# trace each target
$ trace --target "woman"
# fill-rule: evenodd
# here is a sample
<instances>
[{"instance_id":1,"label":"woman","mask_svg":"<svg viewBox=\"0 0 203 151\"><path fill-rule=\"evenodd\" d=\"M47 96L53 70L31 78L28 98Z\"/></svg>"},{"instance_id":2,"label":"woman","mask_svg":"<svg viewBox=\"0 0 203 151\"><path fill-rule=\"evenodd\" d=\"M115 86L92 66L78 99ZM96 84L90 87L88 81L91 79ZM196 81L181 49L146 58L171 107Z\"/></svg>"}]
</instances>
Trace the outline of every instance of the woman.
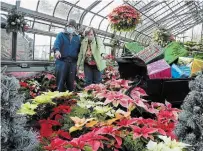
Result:
<instances>
[{"instance_id":1,"label":"woman","mask_svg":"<svg viewBox=\"0 0 203 151\"><path fill-rule=\"evenodd\" d=\"M104 48L103 44L99 38L97 37L95 32L93 28L86 28L84 32L84 36L85 36L82 42L81 41L81 46L77 64L78 68L79 70L79 68L83 70L84 70L85 78L85 85L87 86L91 84L96 84L101 83L102 79L102 72L106 67L106 63L102 56L104 55Z\"/></svg>"}]
</instances>

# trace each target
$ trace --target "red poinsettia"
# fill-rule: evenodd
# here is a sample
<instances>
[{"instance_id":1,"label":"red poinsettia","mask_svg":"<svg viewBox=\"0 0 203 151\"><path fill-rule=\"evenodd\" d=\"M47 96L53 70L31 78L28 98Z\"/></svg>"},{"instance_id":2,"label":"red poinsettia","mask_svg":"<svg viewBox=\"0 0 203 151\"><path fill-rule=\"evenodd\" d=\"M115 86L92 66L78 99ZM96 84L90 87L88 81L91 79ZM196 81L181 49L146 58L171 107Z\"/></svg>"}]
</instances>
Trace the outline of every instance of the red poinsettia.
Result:
<instances>
[{"instance_id":1,"label":"red poinsettia","mask_svg":"<svg viewBox=\"0 0 203 151\"><path fill-rule=\"evenodd\" d=\"M55 151L53 150L62 151L66 151L66 148L65 150L64 146L70 144L68 142L59 138L54 138L56 139L51 140L51 142L48 146L44 146L44 149L46 150Z\"/></svg>"},{"instance_id":2,"label":"red poinsettia","mask_svg":"<svg viewBox=\"0 0 203 151\"><path fill-rule=\"evenodd\" d=\"M19 82L20 86L26 88L28 88L28 84L25 82Z\"/></svg>"},{"instance_id":3,"label":"red poinsettia","mask_svg":"<svg viewBox=\"0 0 203 151\"><path fill-rule=\"evenodd\" d=\"M116 142L115 146L116 148L120 148L122 143L122 138L118 135L120 135L120 133L117 128L115 128L111 126L105 126L107 127L103 127L96 131L96 134L105 135L109 135L113 137L114 139L115 137Z\"/></svg>"},{"instance_id":4,"label":"red poinsettia","mask_svg":"<svg viewBox=\"0 0 203 151\"><path fill-rule=\"evenodd\" d=\"M158 131L156 128L149 128L145 126L141 128L136 126L131 127L133 128L133 137L134 139L138 138L143 137L146 139L150 138L151 139L153 140L153 138L152 134Z\"/></svg>"},{"instance_id":5,"label":"red poinsettia","mask_svg":"<svg viewBox=\"0 0 203 151\"><path fill-rule=\"evenodd\" d=\"M134 118L130 119L123 119L118 122L117 121L117 126L118 124L119 128L124 127L129 127L134 125L132 124L135 124L137 122L138 118Z\"/></svg>"},{"instance_id":6,"label":"red poinsettia","mask_svg":"<svg viewBox=\"0 0 203 151\"><path fill-rule=\"evenodd\" d=\"M85 143L81 138L80 136L79 138L75 138L69 142L69 146L70 144L71 146L70 150L68 147L67 151L80 151L84 148L85 144Z\"/></svg>"},{"instance_id":7,"label":"red poinsettia","mask_svg":"<svg viewBox=\"0 0 203 151\"><path fill-rule=\"evenodd\" d=\"M52 128L54 126L60 126L61 125L58 121L47 119L49 120L40 120L39 123L41 127L40 130L40 135L43 137L51 137L54 132Z\"/></svg>"},{"instance_id":8,"label":"red poinsettia","mask_svg":"<svg viewBox=\"0 0 203 151\"><path fill-rule=\"evenodd\" d=\"M104 147L102 141L103 140L104 140L108 141L109 139L103 136L98 134L94 131L90 132L81 136L80 138L85 142L86 142L87 145L91 147L93 151L96 151L100 148L104 149L102 148Z\"/></svg>"},{"instance_id":9,"label":"red poinsettia","mask_svg":"<svg viewBox=\"0 0 203 151\"><path fill-rule=\"evenodd\" d=\"M66 132L62 130L58 130L57 133L57 134L63 138L70 140L71 138L71 134L70 136L69 132Z\"/></svg>"},{"instance_id":10,"label":"red poinsettia","mask_svg":"<svg viewBox=\"0 0 203 151\"><path fill-rule=\"evenodd\" d=\"M58 118L56 119L60 119L60 117L63 117L59 115L62 114L66 114L71 112L71 110L70 106L63 105L59 105L59 106L54 108L53 111L55 111L51 113L50 117L53 118L55 115L55 119Z\"/></svg>"}]
</instances>

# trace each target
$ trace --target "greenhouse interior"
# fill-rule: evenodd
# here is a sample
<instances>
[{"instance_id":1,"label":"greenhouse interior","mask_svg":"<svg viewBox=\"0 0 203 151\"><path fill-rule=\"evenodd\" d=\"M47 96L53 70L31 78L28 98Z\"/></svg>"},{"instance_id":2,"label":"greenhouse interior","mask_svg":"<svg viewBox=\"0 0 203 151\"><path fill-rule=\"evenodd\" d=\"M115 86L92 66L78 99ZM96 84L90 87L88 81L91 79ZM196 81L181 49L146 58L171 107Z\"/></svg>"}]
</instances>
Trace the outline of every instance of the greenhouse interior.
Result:
<instances>
[{"instance_id":1,"label":"greenhouse interior","mask_svg":"<svg viewBox=\"0 0 203 151\"><path fill-rule=\"evenodd\" d=\"M1 140L1 151L7 151L203 151L203 0L75 0L1 0Z\"/></svg>"}]
</instances>

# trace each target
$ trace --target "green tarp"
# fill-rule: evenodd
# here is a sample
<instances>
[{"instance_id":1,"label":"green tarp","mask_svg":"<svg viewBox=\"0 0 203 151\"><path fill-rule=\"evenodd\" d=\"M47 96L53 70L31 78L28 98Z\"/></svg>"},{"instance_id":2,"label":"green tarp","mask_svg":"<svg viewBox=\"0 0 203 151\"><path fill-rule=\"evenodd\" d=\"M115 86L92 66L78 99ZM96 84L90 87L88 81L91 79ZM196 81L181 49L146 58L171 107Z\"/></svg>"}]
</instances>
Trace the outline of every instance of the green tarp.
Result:
<instances>
[{"instance_id":1,"label":"green tarp","mask_svg":"<svg viewBox=\"0 0 203 151\"><path fill-rule=\"evenodd\" d=\"M173 63L174 61L180 57L187 56L188 52L187 51L184 47L184 46L177 42L172 42L164 48L164 57L165 61L169 64Z\"/></svg>"},{"instance_id":2,"label":"green tarp","mask_svg":"<svg viewBox=\"0 0 203 151\"><path fill-rule=\"evenodd\" d=\"M136 42L129 42L131 43L126 43L125 46L127 49L133 53L137 53L145 48L138 43Z\"/></svg>"}]
</instances>

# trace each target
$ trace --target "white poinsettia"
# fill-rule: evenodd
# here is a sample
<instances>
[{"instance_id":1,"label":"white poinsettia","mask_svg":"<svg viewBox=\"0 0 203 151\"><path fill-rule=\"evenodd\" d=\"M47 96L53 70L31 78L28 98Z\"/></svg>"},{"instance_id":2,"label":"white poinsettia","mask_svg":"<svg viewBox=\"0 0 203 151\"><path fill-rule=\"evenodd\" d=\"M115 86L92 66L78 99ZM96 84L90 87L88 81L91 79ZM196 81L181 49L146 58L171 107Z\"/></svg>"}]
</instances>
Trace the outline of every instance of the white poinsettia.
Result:
<instances>
[{"instance_id":1,"label":"white poinsettia","mask_svg":"<svg viewBox=\"0 0 203 151\"><path fill-rule=\"evenodd\" d=\"M167 145L166 146L170 147L171 149L176 148L180 148L181 149L186 148L191 145L183 143L182 142L178 142L175 140L170 140L172 139L166 136L163 136L159 135L159 138L163 140L165 142L163 143Z\"/></svg>"},{"instance_id":2,"label":"white poinsettia","mask_svg":"<svg viewBox=\"0 0 203 151\"><path fill-rule=\"evenodd\" d=\"M148 142L147 147L148 151L182 151L183 149L189 147L187 146L191 146L190 145L180 142L175 141L177 140L170 140L172 139L166 136L160 136L162 135L158 136L159 138L163 140L163 142L159 142L159 143L151 141L151 140Z\"/></svg>"},{"instance_id":3,"label":"white poinsettia","mask_svg":"<svg viewBox=\"0 0 203 151\"><path fill-rule=\"evenodd\" d=\"M154 142L150 140L147 145L147 149L150 151L163 151L164 145L161 141L161 143Z\"/></svg>"}]
</instances>

